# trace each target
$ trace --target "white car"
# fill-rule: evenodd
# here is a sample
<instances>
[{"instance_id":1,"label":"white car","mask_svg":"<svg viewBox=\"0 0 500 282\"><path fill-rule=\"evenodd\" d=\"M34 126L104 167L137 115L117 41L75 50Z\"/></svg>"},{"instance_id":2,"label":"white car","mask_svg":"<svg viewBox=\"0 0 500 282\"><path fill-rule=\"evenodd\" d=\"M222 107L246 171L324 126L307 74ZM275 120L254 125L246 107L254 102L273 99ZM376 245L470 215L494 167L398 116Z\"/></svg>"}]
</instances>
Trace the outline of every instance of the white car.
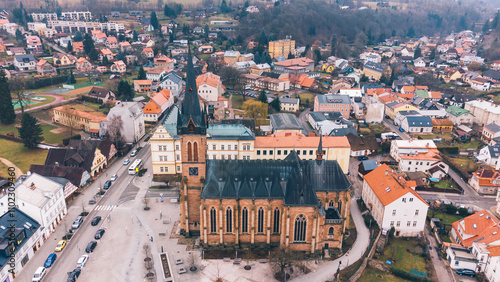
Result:
<instances>
[{"instance_id":1,"label":"white car","mask_svg":"<svg viewBox=\"0 0 500 282\"><path fill-rule=\"evenodd\" d=\"M89 256L87 254L83 254L85 255L82 255L79 259L77 263L77 268L83 268L87 261Z\"/></svg>"},{"instance_id":2,"label":"white car","mask_svg":"<svg viewBox=\"0 0 500 282\"><path fill-rule=\"evenodd\" d=\"M137 154L137 150L133 150L130 155L130 157L135 157Z\"/></svg>"},{"instance_id":3,"label":"white car","mask_svg":"<svg viewBox=\"0 0 500 282\"><path fill-rule=\"evenodd\" d=\"M119 175L115 174L111 176L113 177L110 178L111 181L115 181L118 177L118 176Z\"/></svg>"},{"instance_id":4,"label":"white car","mask_svg":"<svg viewBox=\"0 0 500 282\"><path fill-rule=\"evenodd\" d=\"M32 281L35 282L41 281L45 275L46 274L46 270L45 267L39 267L34 274Z\"/></svg>"}]
</instances>

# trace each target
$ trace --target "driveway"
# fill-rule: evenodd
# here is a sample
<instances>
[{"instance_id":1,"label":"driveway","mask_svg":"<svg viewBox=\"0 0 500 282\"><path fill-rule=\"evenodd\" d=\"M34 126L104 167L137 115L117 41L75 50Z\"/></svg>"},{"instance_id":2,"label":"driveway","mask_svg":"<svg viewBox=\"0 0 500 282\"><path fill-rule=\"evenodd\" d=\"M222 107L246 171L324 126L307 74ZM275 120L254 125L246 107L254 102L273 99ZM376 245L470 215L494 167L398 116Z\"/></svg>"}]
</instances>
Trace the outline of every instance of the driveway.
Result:
<instances>
[{"instance_id":1,"label":"driveway","mask_svg":"<svg viewBox=\"0 0 500 282\"><path fill-rule=\"evenodd\" d=\"M309 135L309 133L313 133L315 132L310 126L307 120L307 114L312 110L309 108L305 108L299 115L299 121L301 124L303 128L303 132L305 135Z\"/></svg>"},{"instance_id":2,"label":"driveway","mask_svg":"<svg viewBox=\"0 0 500 282\"><path fill-rule=\"evenodd\" d=\"M445 265L440 256L437 250L437 245L436 241L434 237L431 233L428 227L426 225L425 229L425 233L427 238L429 242L429 250L433 266L437 277L439 281L443 281L444 282L449 281L453 281L453 274L450 269L450 268Z\"/></svg>"}]
</instances>

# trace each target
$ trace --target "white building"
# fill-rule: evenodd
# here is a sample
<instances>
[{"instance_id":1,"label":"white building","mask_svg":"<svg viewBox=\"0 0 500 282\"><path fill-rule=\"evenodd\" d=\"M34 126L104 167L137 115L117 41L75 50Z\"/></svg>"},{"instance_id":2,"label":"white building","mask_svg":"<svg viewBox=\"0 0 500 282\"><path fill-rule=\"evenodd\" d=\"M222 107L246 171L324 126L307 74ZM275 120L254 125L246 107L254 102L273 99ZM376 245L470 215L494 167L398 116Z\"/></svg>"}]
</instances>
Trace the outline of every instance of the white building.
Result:
<instances>
[{"instance_id":1,"label":"white building","mask_svg":"<svg viewBox=\"0 0 500 282\"><path fill-rule=\"evenodd\" d=\"M180 94L182 90L183 86L183 81L181 77L178 73L174 71L171 71L161 76L158 86L164 89L170 90L173 93L174 97L178 97Z\"/></svg>"},{"instance_id":2,"label":"white building","mask_svg":"<svg viewBox=\"0 0 500 282\"><path fill-rule=\"evenodd\" d=\"M225 92L225 88L222 83L220 77L210 72L201 75L196 78L196 84L198 87L198 94L204 99L208 102L214 102L218 101L218 98L222 96Z\"/></svg>"},{"instance_id":3,"label":"white building","mask_svg":"<svg viewBox=\"0 0 500 282\"><path fill-rule=\"evenodd\" d=\"M477 160L485 164L489 165L493 167L496 167L498 163L498 159L500 151L500 145L489 145L480 149L479 153L476 157Z\"/></svg>"},{"instance_id":4,"label":"white building","mask_svg":"<svg viewBox=\"0 0 500 282\"><path fill-rule=\"evenodd\" d=\"M378 99L372 97L366 96L364 100L366 111L364 118L366 122L371 123L373 122L378 123L382 122L384 117L385 105L381 103Z\"/></svg>"},{"instance_id":5,"label":"white building","mask_svg":"<svg viewBox=\"0 0 500 282\"><path fill-rule=\"evenodd\" d=\"M31 54L25 54L23 55L15 55L14 61L14 65L18 70L23 71L32 71L36 69L36 62L34 56Z\"/></svg>"},{"instance_id":6,"label":"white building","mask_svg":"<svg viewBox=\"0 0 500 282\"><path fill-rule=\"evenodd\" d=\"M362 96L362 90L359 88L342 88L339 90L339 94L342 95L348 95L351 100L352 100L355 98L361 98Z\"/></svg>"},{"instance_id":7,"label":"white building","mask_svg":"<svg viewBox=\"0 0 500 282\"><path fill-rule=\"evenodd\" d=\"M62 185L38 174L34 173L24 179L18 180L23 182L18 183L15 189L17 204L16 206L22 211L38 222L43 227L42 235L43 241L47 240L50 235L62 221L67 212L67 209ZM9 203L9 197L5 196L0 199L0 213L3 214L8 211Z\"/></svg>"},{"instance_id":8,"label":"white building","mask_svg":"<svg viewBox=\"0 0 500 282\"><path fill-rule=\"evenodd\" d=\"M114 107L110 109L107 118L107 128L110 128L111 123L113 119L113 116L120 116L123 123L123 127L121 131L121 135L126 143L135 143L142 138L145 134L144 114L141 108L137 102L117 102Z\"/></svg>"},{"instance_id":9,"label":"white building","mask_svg":"<svg viewBox=\"0 0 500 282\"><path fill-rule=\"evenodd\" d=\"M419 133L424 134L431 134L432 132L433 126L432 121L430 117L420 116L403 116L401 122L401 126L404 130L405 132L419 134Z\"/></svg>"},{"instance_id":10,"label":"white building","mask_svg":"<svg viewBox=\"0 0 500 282\"><path fill-rule=\"evenodd\" d=\"M422 171L428 174L432 177L440 179L448 173L449 167L446 163L443 162L435 143L431 140L423 140L412 139L408 140L392 140L390 154L395 160L399 162L399 167L402 171L407 172Z\"/></svg>"},{"instance_id":11,"label":"white building","mask_svg":"<svg viewBox=\"0 0 500 282\"><path fill-rule=\"evenodd\" d=\"M364 176L362 195L363 200L381 229L388 231L393 227L395 228L395 236L414 237L420 234L424 231L426 218L429 205L414 189L416 185L415 181L407 181L401 176L396 173L385 164L383 164Z\"/></svg>"},{"instance_id":12,"label":"white building","mask_svg":"<svg viewBox=\"0 0 500 282\"><path fill-rule=\"evenodd\" d=\"M465 103L464 109L469 111L474 117L473 122L481 126L487 125L494 122L497 124L500 124L500 106L489 101L481 100L476 100L474 101L470 101Z\"/></svg>"}]
</instances>

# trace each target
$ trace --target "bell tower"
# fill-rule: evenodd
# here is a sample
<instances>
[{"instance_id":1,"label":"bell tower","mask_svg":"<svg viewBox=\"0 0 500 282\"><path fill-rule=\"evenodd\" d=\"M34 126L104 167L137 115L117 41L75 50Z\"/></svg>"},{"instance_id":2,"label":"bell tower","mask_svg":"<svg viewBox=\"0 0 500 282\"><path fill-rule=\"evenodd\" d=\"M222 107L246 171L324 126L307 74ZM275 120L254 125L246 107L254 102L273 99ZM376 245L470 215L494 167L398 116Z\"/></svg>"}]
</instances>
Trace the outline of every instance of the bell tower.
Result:
<instances>
[{"instance_id":1,"label":"bell tower","mask_svg":"<svg viewBox=\"0 0 500 282\"><path fill-rule=\"evenodd\" d=\"M181 207L181 232L186 236L199 234L200 218L200 207L201 203L200 196L202 186L205 178L206 156L206 152L207 114L201 107L197 90L196 80L190 48L188 46L188 58L184 99L182 103L177 123L177 134L180 138L181 144L182 171L181 192L181 197L180 201Z\"/></svg>"}]
</instances>

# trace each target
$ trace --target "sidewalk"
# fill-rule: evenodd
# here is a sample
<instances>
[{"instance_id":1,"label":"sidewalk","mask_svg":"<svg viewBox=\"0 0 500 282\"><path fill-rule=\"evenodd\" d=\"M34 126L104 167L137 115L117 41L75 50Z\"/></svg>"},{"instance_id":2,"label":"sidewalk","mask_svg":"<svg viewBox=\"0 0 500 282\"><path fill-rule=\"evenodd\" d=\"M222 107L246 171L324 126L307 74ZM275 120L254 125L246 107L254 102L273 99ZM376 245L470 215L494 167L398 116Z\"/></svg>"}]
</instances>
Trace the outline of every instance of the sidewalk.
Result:
<instances>
[{"instance_id":1,"label":"sidewalk","mask_svg":"<svg viewBox=\"0 0 500 282\"><path fill-rule=\"evenodd\" d=\"M357 232L357 237L355 243L345 255L333 261L325 262L320 265L316 270L317 271L299 277L291 281L301 282L304 281L327 281L333 277L339 266L339 262L342 262L339 269L342 269L355 262L363 257L365 252L369 245L370 240L369 235L370 233L364 222L363 218L356 202L356 198L351 198L351 215L355 224Z\"/></svg>"},{"instance_id":2,"label":"sidewalk","mask_svg":"<svg viewBox=\"0 0 500 282\"><path fill-rule=\"evenodd\" d=\"M437 277L439 281L447 282L448 281L452 281L454 280L453 276L450 272L450 268L447 267L444 263L440 257L438 252L436 251L437 245L436 241L434 237L431 233L428 227L426 225L425 230L425 234L429 241L429 250L431 257L432 263Z\"/></svg>"}]
</instances>

